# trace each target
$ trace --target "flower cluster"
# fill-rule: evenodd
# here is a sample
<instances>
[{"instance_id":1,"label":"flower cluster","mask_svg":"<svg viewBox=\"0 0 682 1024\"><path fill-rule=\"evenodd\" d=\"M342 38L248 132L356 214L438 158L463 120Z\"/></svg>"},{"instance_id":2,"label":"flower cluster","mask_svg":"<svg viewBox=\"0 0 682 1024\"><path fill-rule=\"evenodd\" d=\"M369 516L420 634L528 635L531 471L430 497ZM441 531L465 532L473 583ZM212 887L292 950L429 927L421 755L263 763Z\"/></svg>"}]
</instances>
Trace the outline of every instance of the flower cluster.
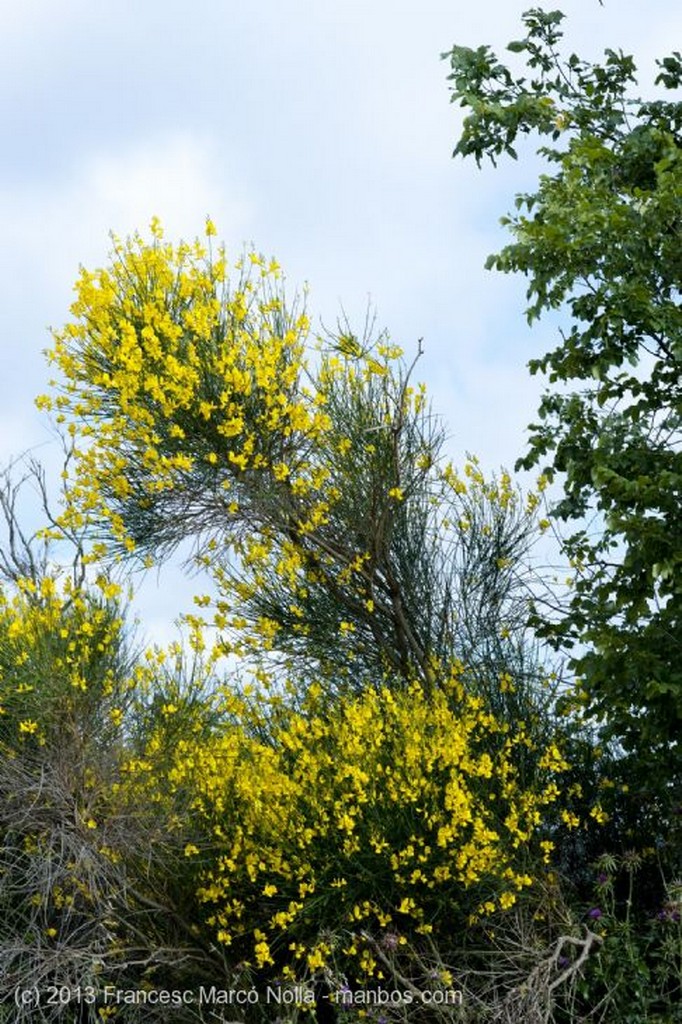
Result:
<instances>
[{"instance_id":1,"label":"flower cluster","mask_svg":"<svg viewBox=\"0 0 682 1024\"><path fill-rule=\"evenodd\" d=\"M174 246L165 242L157 222L150 244L137 237L125 243L115 239L112 265L92 273L82 269L72 310L74 319L55 335L50 357L65 379L57 396L41 396L39 406L57 409L58 419L71 419L70 430L78 436L77 471L65 520L71 526L104 519L121 546L134 551L137 534L154 527L143 518L160 510L164 493L190 480L211 481L211 490L222 495L226 516L238 500L240 476L259 470L302 494L309 490L312 469L304 457L306 447L320 440L329 424L321 400L303 385L307 315L285 308L279 266L253 253L236 263L237 283L230 282L224 248L213 254L210 243ZM125 513L135 506L140 519L133 525ZM200 501L190 513L202 515Z\"/></svg>"},{"instance_id":2,"label":"flower cluster","mask_svg":"<svg viewBox=\"0 0 682 1024\"><path fill-rule=\"evenodd\" d=\"M51 575L39 579L20 579L16 588L0 590L0 737L5 755L29 741L43 747L49 740L58 741L61 733L67 734L87 712L102 727L120 724L125 704L140 680L140 671L135 669L127 679L121 676L120 654L123 644L123 622L116 605L118 587L101 575L90 593L68 577L61 581Z\"/></svg>"},{"instance_id":3,"label":"flower cluster","mask_svg":"<svg viewBox=\"0 0 682 1024\"><path fill-rule=\"evenodd\" d=\"M567 766L555 746L537 753L541 769L532 787L523 779L516 753L531 742L522 722L516 732L496 720L479 699L466 694L461 682L461 666L455 665L441 687L429 695L419 683L395 692L386 687L329 704L320 687L313 686L299 711L273 695L265 712L263 703L225 691L224 709L230 721L209 737L192 732L178 739L171 753L160 732L152 736L139 769L131 765L128 784L162 802L171 793L191 793L191 819L196 838L184 851L194 865L198 899L216 939L258 967L285 964L292 977L325 965L333 951L317 941L323 931L347 936L343 952L368 974L365 932L437 933L514 905L520 892L533 883L526 866L532 849L539 855L549 809L559 796L558 780Z\"/></svg>"}]
</instances>

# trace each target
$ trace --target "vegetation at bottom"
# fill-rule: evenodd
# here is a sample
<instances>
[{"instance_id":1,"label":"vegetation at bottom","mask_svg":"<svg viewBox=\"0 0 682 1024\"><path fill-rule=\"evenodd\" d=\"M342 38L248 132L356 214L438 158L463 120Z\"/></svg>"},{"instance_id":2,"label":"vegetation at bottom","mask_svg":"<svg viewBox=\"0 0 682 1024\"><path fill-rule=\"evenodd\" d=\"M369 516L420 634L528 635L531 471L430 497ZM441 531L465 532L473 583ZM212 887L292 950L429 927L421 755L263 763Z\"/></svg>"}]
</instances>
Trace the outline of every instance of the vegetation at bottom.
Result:
<instances>
[{"instance_id":1,"label":"vegetation at bottom","mask_svg":"<svg viewBox=\"0 0 682 1024\"><path fill-rule=\"evenodd\" d=\"M680 431L679 360L680 106L632 99L633 61L611 50L602 66L561 55L560 12L525 14L526 37L509 46L533 77L513 73L486 47L450 51L452 94L468 111L456 152L479 160L511 152L518 134L534 132L552 141L539 151L551 169L508 221L514 240L491 264L529 276L530 317L561 307L571 324L556 351L530 364L550 377L522 468L540 471L526 494L505 470L491 477L470 454L458 468L445 458L445 431L415 376L421 345L406 355L371 323L317 335L300 300L286 295L280 267L253 251L231 261L209 220L201 242L171 244L155 219L148 238L113 239L109 265L79 274L70 321L53 335L51 391L37 401L57 423L65 449L60 494L53 495L39 464L17 459L0 480L0 839L0 1022L247 1022L482 1022L675 1024L682 999L682 872L680 864ZM183 551L197 591L175 643L147 648L137 638L128 605L136 571L156 568ZM540 567L549 535L557 536L569 578L560 585ZM679 87L682 64L678 55L662 60L659 85ZM549 483L564 487L560 501L547 500Z\"/></svg>"}]
</instances>

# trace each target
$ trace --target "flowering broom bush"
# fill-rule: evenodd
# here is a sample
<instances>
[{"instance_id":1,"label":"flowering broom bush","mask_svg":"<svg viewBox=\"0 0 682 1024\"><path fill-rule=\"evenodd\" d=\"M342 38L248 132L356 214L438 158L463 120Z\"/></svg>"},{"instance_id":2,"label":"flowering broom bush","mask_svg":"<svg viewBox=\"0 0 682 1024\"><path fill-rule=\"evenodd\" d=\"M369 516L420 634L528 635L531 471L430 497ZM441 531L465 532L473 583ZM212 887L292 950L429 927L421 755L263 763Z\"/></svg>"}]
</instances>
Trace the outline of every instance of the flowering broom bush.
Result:
<instances>
[{"instance_id":1,"label":"flowering broom bush","mask_svg":"<svg viewBox=\"0 0 682 1024\"><path fill-rule=\"evenodd\" d=\"M170 246L155 222L152 241L116 242L110 268L80 275L71 323L57 333L50 357L63 373L54 394L40 399L75 436L75 471L60 526L74 529L87 524L119 556L139 557L148 565L190 538L196 543L197 561L213 575L215 594L196 598L220 634L222 652L259 657L276 649L280 664L317 678L320 668L329 687L378 685L384 676L434 683L434 665L456 656L497 690L497 671L517 664L516 687L534 675L525 628L530 581L528 550L547 522L536 515L541 498L532 493L524 500L506 475L487 481L472 458L461 476L443 457L444 430L430 412L423 386L414 386L399 349L383 337L358 339L347 329L325 339L310 338L308 316L286 302L278 265L252 253L235 264L236 281L231 281L224 250L212 251L213 224L207 223L208 244Z\"/></svg>"},{"instance_id":2,"label":"flowering broom bush","mask_svg":"<svg viewBox=\"0 0 682 1024\"><path fill-rule=\"evenodd\" d=\"M570 718L559 729L554 713L555 675L545 669L526 629L529 597L544 585L532 564L532 545L548 524L541 516L543 481L525 498L506 473L487 479L473 456L459 473L443 456L444 432L398 348L384 335L356 337L345 323L326 338L311 336L309 320L297 301L287 303L279 266L251 252L231 267L209 221L205 243L170 245L155 220L151 240L116 241L108 268L80 274L72 319L55 337L50 357L61 373L39 405L54 411L72 443L62 513L51 518L44 537L83 536L83 574L161 561L189 539L210 583L185 618L193 667L178 648L139 656L124 685L126 701L104 680L92 688L81 639L72 650L68 624L85 599L85 581L42 626L66 642L63 692L88 695L108 731L111 760L101 793L101 819L137 823L140 840L116 846L130 906L160 909L170 925L151 930L138 974L149 986L173 979L167 950L180 943L186 983L323 979L334 988L345 979L374 986L392 974L386 951L400 950L401 966L436 947L444 979L467 930L515 913L547 889L553 847L561 831L583 828L574 787L564 795ZM18 703L14 685L11 735L50 745L46 708ZM121 624L108 639L98 631L93 641L102 656L118 642ZM50 597L51 582L38 579L18 587Z\"/></svg>"},{"instance_id":3,"label":"flowering broom bush","mask_svg":"<svg viewBox=\"0 0 682 1024\"><path fill-rule=\"evenodd\" d=\"M144 669L128 659L122 621L110 584L103 579L91 591L69 577L45 576L41 579L22 578L14 586L6 582L0 593L0 971L3 999L12 1012L3 1020L37 1020L35 1003L14 1004L14 990L82 989L94 992L102 981L125 977L128 951L137 945L133 920L147 931L147 944L153 946L155 928L126 874L122 852L131 840L145 845L143 831L117 812L112 796L118 775L118 748L122 739L122 725L138 687L144 685Z\"/></svg>"},{"instance_id":4,"label":"flowering broom bush","mask_svg":"<svg viewBox=\"0 0 682 1024\"><path fill-rule=\"evenodd\" d=\"M189 734L177 740L170 753L161 728L151 736L143 760L130 765L130 784L162 803L170 793L189 790L193 797L189 810L194 838L183 851L195 866L197 893L203 916L220 943L233 948L236 957L260 969L272 965L286 977L304 977L328 965L330 957L352 964L355 974L375 975L376 961L364 936L432 934L445 939L482 916L511 907L550 851L546 820L559 796L560 776L567 766L556 746L537 751L522 721L514 732L485 710L482 699L466 695L456 666L435 692L429 695L419 682L395 692L388 687L341 699L330 706L318 687L311 688L302 711L276 701L269 711L264 736L262 710L254 713L241 698L224 697L236 720L216 730L210 738ZM515 751L520 746L534 751L538 771L530 784L522 777Z\"/></svg>"}]
</instances>

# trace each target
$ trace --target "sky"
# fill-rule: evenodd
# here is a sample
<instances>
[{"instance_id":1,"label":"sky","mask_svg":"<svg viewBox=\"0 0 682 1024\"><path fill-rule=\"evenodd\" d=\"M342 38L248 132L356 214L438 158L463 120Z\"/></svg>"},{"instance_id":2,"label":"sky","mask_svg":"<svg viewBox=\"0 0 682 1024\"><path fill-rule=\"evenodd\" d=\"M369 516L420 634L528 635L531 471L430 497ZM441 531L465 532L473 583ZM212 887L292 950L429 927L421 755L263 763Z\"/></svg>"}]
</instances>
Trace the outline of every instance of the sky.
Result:
<instances>
[{"instance_id":1,"label":"sky","mask_svg":"<svg viewBox=\"0 0 682 1024\"><path fill-rule=\"evenodd\" d=\"M235 258L246 243L279 260L292 293L307 284L313 325L334 325L342 310L360 327L370 304L380 326L411 355L422 338L424 351L418 372L448 426L450 455L457 461L474 451L488 469L511 466L524 450L524 428L533 419L542 384L527 373L526 362L554 345L555 325L525 326L523 281L484 271L484 258L506 241L498 219L511 208L516 192L533 189L538 167L534 160L504 161L494 170L452 159L462 113L448 101L447 64L439 56L453 45L490 45L502 56L506 42L521 36L520 13L532 4L509 0L261 0L256 4L223 0L0 0L0 120L4 145L0 167L0 463L29 448L49 463L57 458L49 426L32 404L51 376L42 353L50 343L49 330L66 322L78 265L101 266L107 261L110 230L123 237L160 217L171 239L196 237L209 214ZM587 58L599 58L607 46L635 54L645 92L654 78L654 58L681 47L682 10L676 0L555 0L566 15L566 46ZM141 600L151 633L160 635L177 612L183 588L148 580Z\"/></svg>"}]
</instances>

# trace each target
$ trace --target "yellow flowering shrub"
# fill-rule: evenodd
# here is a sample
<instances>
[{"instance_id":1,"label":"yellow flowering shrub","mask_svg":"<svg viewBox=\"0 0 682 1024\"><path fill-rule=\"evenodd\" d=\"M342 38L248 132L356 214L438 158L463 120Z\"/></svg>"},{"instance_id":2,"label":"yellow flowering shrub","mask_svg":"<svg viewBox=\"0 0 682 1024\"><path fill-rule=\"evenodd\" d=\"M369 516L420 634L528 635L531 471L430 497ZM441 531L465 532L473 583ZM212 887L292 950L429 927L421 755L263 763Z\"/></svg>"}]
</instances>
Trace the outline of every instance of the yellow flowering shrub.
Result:
<instances>
[{"instance_id":1,"label":"yellow flowering shrub","mask_svg":"<svg viewBox=\"0 0 682 1024\"><path fill-rule=\"evenodd\" d=\"M443 458L445 434L398 348L386 336L357 338L345 325L322 340L311 335L308 318L295 302L287 306L279 265L251 252L231 266L209 223L204 242L169 244L155 221L151 239L116 240L108 268L81 272L70 322L55 334L50 358L62 375L38 404L53 411L73 438L74 448L58 530L83 531L93 540L88 560L129 556L149 565L190 538L196 543L196 563L210 575L213 592L197 594L185 621L196 662L196 696L187 698L179 647L165 663L159 652L141 658L134 685L144 683L128 725L119 705L108 707L109 720L121 733L114 801L128 813L160 821L173 878L163 883L211 954L271 976L305 977L345 961L356 975L380 977L374 940L390 934L398 944L440 939L515 907L552 858L556 835L582 822L559 798L568 766L551 718L552 685L527 642L530 548L541 531L544 482L524 497L506 472L488 477L472 455L459 470ZM27 713L15 726L21 742L40 741L41 717ZM234 674L230 686L218 683L218 659L227 655ZM127 863L133 876L146 869L133 848Z\"/></svg>"},{"instance_id":2,"label":"yellow flowering shrub","mask_svg":"<svg viewBox=\"0 0 682 1024\"><path fill-rule=\"evenodd\" d=\"M144 698L151 677L143 663L137 665L126 648L124 621L118 605L118 588L101 574L88 588L77 570L68 574L53 567L53 574L12 580L7 572L0 590L0 927L0 963L5 991L42 985L97 984L106 962L107 979L121 978L128 969L130 947L139 943L139 933L132 934L130 919L144 929L145 909L130 892L127 852L131 847L140 853L149 845L153 829L138 807L125 813L117 796L120 754L129 740L131 704ZM36 1007L27 1007L11 1014L12 1020L29 1022ZM136 894L149 889L149 873L138 876ZM82 568L78 556L72 569Z\"/></svg>"},{"instance_id":3,"label":"yellow flowering shrub","mask_svg":"<svg viewBox=\"0 0 682 1024\"><path fill-rule=\"evenodd\" d=\"M50 359L62 371L53 394L38 401L66 422L74 440L74 471L67 484L68 500L59 523L69 529L88 527L97 540L93 557L103 555L102 536L121 555L137 555L147 564L192 537L197 543L197 562L213 576L213 595L196 595L200 612L188 617L194 644L201 651L206 623L216 630L221 652L251 658L273 653L298 674L323 675L339 689L375 685L387 672L400 679L419 678L429 687L437 679L432 666L456 654L468 663L486 653L480 679L495 682L512 649L522 644L528 592L523 561L537 530L538 495L522 498L507 474L487 480L475 458L468 458L461 475L441 457L446 433L431 413L423 385L413 385L400 349L383 336L358 338L345 328L325 339L310 337L307 315L286 303L279 265L250 252L230 268L224 248L213 249L213 226L202 243L170 245L155 221L150 242L136 236L124 243L115 239L109 268L81 272L71 322L55 334Z\"/></svg>"},{"instance_id":4,"label":"yellow flowering shrub","mask_svg":"<svg viewBox=\"0 0 682 1024\"><path fill-rule=\"evenodd\" d=\"M73 742L74 734L87 720L90 732L82 737L82 742L101 741L121 724L123 713L139 680L139 670L132 670L129 679L122 675L124 622L115 602L118 588L102 576L89 592L68 577L61 580L49 575L39 579L20 579L15 587L0 588L0 740L6 756L30 739L39 746Z\"/></svg>"},{"instance_id":5,"label":"yellow flowering shrub","mask_svg":"<svg viewBox=\"0 0 682 1024\"><path fill-rule=\"evenodd\" d=\"M228 721L209 735L189 731L168 746L162 722L149 740L141 769L129 768L127 785L162 803L180 792L186 801L194 840L183 852L194 868L196 892L205 924L232 955L263 969L275 963L295 977L325 965L333 950L319 946L320 933L346 937L357 971L366 948L363 933L448 934L486 914L513 906L520 892L532 884L528 864L538 861L566 763L555 746L536 753L542 767L530 786L519 767L516 748L530 742L521 722L516 733L488 712L481 699L466 694L461 682L461 666L456 665L433 694L417 683L396 692L385 686L329 703L315 686L299 710L276 698L255 705L227 690L223 698Z\"/></svg>"}]
</instances>

